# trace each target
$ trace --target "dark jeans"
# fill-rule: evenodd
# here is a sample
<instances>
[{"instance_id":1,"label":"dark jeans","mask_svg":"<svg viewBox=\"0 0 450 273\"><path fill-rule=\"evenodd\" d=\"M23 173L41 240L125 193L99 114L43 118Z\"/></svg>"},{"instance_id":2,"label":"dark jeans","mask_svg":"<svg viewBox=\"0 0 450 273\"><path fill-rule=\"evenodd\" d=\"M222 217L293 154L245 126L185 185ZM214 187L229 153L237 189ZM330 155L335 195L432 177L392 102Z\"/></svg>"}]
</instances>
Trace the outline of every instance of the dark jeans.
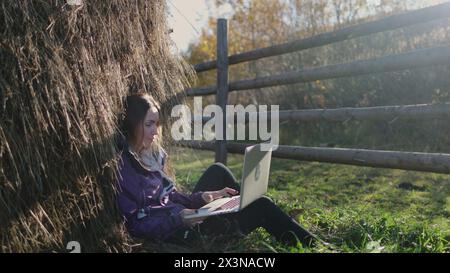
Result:
<instances>
[{"instance_id":1,"label":"dark jeans","mask_svg":"<svg viewBox=\"0 0 450 273\"><path fill-rule=\"evenodd\" d=\"M290 245L296 245L299 240L303 245L312 246L316 241L316 237L301 226L296 221L286 214L267 197L261 197L249 205L239 212L210 217L197 227L190 231L211 235L223 235L237 233L248 234L258 227L262 227L281 242ZM193 192L202 191L214 191L229 187L239 191L240 187L231 171L224 165L220 163L213 163L202 175L194 189ZM188 234L183 232L184 235Z\"/></svg>"}]
</instances>

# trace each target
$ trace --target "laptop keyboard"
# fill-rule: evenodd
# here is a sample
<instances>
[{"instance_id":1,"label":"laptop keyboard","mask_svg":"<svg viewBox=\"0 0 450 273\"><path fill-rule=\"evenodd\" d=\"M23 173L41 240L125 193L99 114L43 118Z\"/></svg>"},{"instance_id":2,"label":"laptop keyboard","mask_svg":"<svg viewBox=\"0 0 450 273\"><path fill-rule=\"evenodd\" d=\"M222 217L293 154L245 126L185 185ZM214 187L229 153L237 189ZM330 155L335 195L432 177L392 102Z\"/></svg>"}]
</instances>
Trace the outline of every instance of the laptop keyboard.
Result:
<instances>
[{"instance_id":1,"label":"laptop keyboard","mask_svg":"<svg viewBox=\"0 0 450 273\"><path fill-rule=\"evenodd\" d=\"M218 208L221 210L226 210L236 208L234 207L239 206L240 202L240 197L238 197L233 199L232 199L229 201L225 203L220 207Z\"/></svg>"}]
</instances>

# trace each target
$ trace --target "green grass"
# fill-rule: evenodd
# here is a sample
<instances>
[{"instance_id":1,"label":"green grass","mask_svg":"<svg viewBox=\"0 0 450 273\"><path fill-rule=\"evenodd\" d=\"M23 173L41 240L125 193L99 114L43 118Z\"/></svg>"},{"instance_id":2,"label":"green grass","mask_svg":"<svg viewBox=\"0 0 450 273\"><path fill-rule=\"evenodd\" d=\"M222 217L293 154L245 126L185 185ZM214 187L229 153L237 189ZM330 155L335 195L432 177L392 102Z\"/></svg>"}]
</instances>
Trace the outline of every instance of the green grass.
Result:
<instances>
[{"instance_id":1,"label":"green grass","mask_svg":"<svg viewBox=\"0 0 450 273\"><path fill-rule=\"evenodd\" d=\"M352 166L311 162L303 162L273 158L272 161L268 195L287 213L292 216L308 229L333 246L331 249L323 246L312 248L304 248L300 245L291 249L277 243L264 229L259 229L242 239L235 240L216 238L206 240L193 247L192 251L213 251L219 243L221 251L228 252L450 252L450 175ZM213 152L179 148L171 154L176 172L177 183L187 191L191 190L203 172L214 160ZM228 165L238 179L242 172L243 155L228 154ZM398 186L407 184L409 187Z\"/></svg>"}]
</instances>

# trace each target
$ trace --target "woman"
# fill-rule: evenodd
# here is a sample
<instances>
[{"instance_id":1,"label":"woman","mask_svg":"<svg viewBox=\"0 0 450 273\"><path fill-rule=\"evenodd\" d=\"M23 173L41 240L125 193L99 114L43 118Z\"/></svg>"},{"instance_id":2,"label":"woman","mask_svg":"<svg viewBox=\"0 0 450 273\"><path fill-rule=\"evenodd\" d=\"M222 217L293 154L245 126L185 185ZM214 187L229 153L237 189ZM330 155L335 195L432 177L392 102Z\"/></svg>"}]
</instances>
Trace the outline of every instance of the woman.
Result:
<instances>
[{"instance_id":1,"label":"woman","mask_svg":"<svg viewBox=\"0 0 450 273\"><path fill-rule=\"evenodd\" d=\"M258 227L262 227L279 240L289 245L296 245L298 241L309 246L316 241L315 237L287 215L268 198L263 197L255 201L239 212L201 219L184 220L183 216L194 213L194 210L214 200L219 198L238 194L239 185L230 170L222 164L216 163L211 166L204 172L194 189L193 194L187 195L177 191L172 181L165 173L164 169L167 155L162 147L158 143L158 135L161 135L159 120L159 104L148 94L141 93L127 97L125 114L122 127L124 138L120 143L122 148L119 181L120 189L118 197L119 207L126 221L126 226L131 235L139 237L163 241L184 240L191 238L196 238L199 234L247 234Z\"/></svg>"}]
</instances>

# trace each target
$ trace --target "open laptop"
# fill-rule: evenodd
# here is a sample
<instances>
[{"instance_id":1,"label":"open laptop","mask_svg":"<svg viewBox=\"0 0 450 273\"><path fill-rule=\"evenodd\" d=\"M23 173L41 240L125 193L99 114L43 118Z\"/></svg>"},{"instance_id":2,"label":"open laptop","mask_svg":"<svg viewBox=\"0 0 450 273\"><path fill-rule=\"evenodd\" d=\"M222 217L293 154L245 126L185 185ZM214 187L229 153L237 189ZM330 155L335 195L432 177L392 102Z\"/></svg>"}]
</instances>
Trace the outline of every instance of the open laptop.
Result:
<instances>
[{"instance_id":1,"label":"open laptop","mask_svg":"<svg viewBox=\"0 0 450 273\"><path fill-rule=\"evenodd\" d=\"M257 199L264 195L267 191L270 168L272 150L266 151L261 151L261 144L257 144L252 146L246 147L244 161L242 178L241 179L240 195L230 197L226 197L215 200L196 210L196 213L184 216L185 219L190 219L204 217L228 213L238 212Z\"/></svg>"}]
</instances>

